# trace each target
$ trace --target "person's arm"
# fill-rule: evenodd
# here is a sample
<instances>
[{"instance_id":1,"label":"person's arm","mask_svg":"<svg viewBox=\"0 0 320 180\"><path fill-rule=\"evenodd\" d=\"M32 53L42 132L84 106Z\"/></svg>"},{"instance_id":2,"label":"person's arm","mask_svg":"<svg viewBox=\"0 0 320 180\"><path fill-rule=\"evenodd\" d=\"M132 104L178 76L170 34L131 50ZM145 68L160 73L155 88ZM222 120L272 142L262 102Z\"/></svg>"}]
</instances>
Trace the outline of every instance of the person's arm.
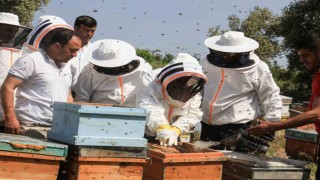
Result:
<instances>
[{"instance_id":1,"label":"person's arm","mask_svg":"<svg viewBox=\"0 0 320 180\"><path fill-rule=\"evenodd\" d=\"M70 103L74 102L74 100L72 96L71 90L70 88L67 100L67 102L72 102Z\"/></svg>"},{"instance_id":2,"label":"person's arm","mask_svg":"<svg viewBox=\"0 0 320 180\"><path fill-rule=\"evenodd\" d=\"M266 63L262 62L261 61L259 65L258 63L257 72L257 79L255 87L259 97L259 100L265 114L264 119L269 122L276 122L281 120L282 106L282 102L280 94L280 89L275 82L272 76L272 74L269 68Z\"/></svg>"},{"instance_id":3,"label":"person's arm","mask_svg":"<svg viewBox=\"0 0 320 180\"><path fill-rule=\"evenodd\" d=\"M317 97L315 107L311 110L288 119L289 120L282 120L284 121L269 123L271 122L264 122L262 121L260 125L252 127L248 129L247 128L248 132L259 136L264 134L268 132L272 132L280 130L289 128L293 128L309 124L320 121L320 99L318 98Z\"/></svg>"},{"instance_id":4,"label":"person's arm","mask_svg":"<svg viewBox=\"0 0 320 180\"><path fill-rule=\"evenodd\" d=\"M14 100L14 92L15 88L24 82L20 79L12 76L7 76L1 88L1 95L2 105L4 113L4 120L5 124L4 125L5 129L3 130L7 133L14 134L19 134L20 132L20 124L17 118L15 113Z\"/></svg>"}]
</instances>

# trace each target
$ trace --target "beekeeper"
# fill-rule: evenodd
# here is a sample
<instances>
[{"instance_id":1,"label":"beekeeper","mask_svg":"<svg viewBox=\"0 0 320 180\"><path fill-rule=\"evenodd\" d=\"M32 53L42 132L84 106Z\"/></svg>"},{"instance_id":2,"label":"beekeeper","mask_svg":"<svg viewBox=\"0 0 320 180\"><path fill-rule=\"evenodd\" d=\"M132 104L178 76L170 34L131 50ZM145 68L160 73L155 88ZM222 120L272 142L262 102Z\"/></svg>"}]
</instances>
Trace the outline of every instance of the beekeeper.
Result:
<instances>
[{"instance_id":1,"label":"beekeeper","mask_svg":"<svg viewBox=\"0 0 320 180\"><path fill-rule=\"evenodd\" d=\"M205 72L208 77L208 82L204 89L204 94L202 108L204 114L202 120L201 140L208 140L219 141L237 132L241 128L247 129L259 116L270 122L280 121L281 117L282 103L279 93L281 91L274 81L268 65L260 59L253 51L259 47L259 43L250 38L244 36L243 32L229 31L219 36L209 37L203 43L209 48L210 52L201 62Z\"/></svg>"},{"instance_id":2,"label":"beekeeper","mask_svg":"<svg viewBox=\"0 0 320 180\"><path fill-rule=\"evenodd\" d=\"M73 30L73 27L66 23L65 20L59 17L51 15L44 15L39 18L37 26L32 30L28 38L22 47L22 55L30 54L32 52L39 50L40 48L44 48L48 46L50 40L52 35L57 31L58 31L62 29L68 29Z\"/></svg>"},{"instance_id":3,"label":"beekeeper","mask_svg":"<svg viewBox=\"0 0 320 180\"><path fill-rule=\"evenodd\" d=\"M17 15L10 13L0 12L0 68L0 87L1 87L8 73L8 72L15 60L21 57L21 46L32 29L27 27L21 26L19 23L19 19ZM2 112L3 112L1 104L1 97L0 99L0 126L3 127L3 123ZM0 130L1 132L1 127Z\"/></svg>"},{"instance_id":4,"label":"beekeeper","mask_svg":"<svg viewBox=\"0 0 320 180\"><path fill-rule=\"evenodd\" d=\"M143 74L151 71L153 67L142 58L137 56L135 48L128 43L120 40L110 39L102 39L104 40L99 40L91 44L87 50L87 59L90 63L84 67L79 76L76 84L74 88L75 94L75 101L80 102L102 103L107 104L111 104L131 107L135 107L136 97L136 93L140 91L142 82L141 79Z\"/></svg>"},{"instance_id":5,"label":"beekeeper","mask_svg":"<svg viewBox=\"0 0 320 180\"><path fill-rule=\"evenodd\" d=\"M207 78L197 60L189 54L183 53L179 53L166 67L154 70L150 73L143 76L143 89L138 93L137 106L144 108L151 112L150 116L146 123L147 128L146 131L146 137L150 140L154 137L159 140L161 145L169 146L173 145L177 145L177 142L179 135L189 133L190 128L194 127L196 123L200 122L203 113L200 109L201 99L200 91L202 90L207 80Z\"/></svg>"}]
</instances>

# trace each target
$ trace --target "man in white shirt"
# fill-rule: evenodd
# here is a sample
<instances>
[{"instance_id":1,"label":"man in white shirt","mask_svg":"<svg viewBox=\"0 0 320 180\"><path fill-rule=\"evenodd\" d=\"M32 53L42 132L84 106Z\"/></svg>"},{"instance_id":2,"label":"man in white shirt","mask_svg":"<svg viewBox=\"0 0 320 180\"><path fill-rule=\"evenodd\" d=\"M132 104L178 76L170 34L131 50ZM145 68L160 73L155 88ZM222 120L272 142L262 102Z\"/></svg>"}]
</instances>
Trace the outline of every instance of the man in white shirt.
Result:
<instances>
[{"instance_id":1,"label":"man in white shirt","mask_svg":"<svg viewBox=\"0 0 320 180\"><path fill-rule=\"evenodd\" d=\"M96 30L97 24L96 20L92 17L84 15L77 17L74 24L74 30L78 35L81 39L82 43L82 46L77 55L77 56L70 60L70 66L73 79L72 86L72 90L76 83L79 75L82 69L89 63L88 59L85 58L86 54L86 52L91 43L90 42Z\"/></svg>"},{"instance_id":2,"label":"man in white shirt","mask_svg":"<svg viewBox=\"0 0 320 180\"><path fill-rule=\"evenodd\" d=\"M30 135L27 132L37 130L38 134L35 137L42 138L46 138L46 132L51 126L53 111L50 106L55 101L73 101L70 90L71 84L71 74L69 66L67 66L67 62L76 55L81 46L81 40L73 30L65 29L58 32L54 33L47 47L38 51L29 54L18 59L10 70L6 79L1 89L2 103L4 111L5 125L5 133ZM17 89L16 96L16 102L14 106L14 90ZM37 127L44 127L40 131Z\"/></svg>"}]
</instances>

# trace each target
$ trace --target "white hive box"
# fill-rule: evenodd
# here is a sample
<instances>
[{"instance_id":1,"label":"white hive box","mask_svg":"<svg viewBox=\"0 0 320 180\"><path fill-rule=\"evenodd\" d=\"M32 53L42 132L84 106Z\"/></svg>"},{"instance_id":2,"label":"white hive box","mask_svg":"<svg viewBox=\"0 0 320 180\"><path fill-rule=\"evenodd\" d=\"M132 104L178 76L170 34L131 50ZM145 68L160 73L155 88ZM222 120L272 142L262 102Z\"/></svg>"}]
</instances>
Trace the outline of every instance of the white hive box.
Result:
<instances>
[{"instance_id":1,"label":"white hive box","mask_svg":"<svg viewBox=\"0 0 320 180\"><path fill-rule=\"evenodd\" d=\"M74 145L87 146L102 146L125 147L147 147L147 140L144 138L145 122L149 116L149 114L145 109L121 107L114 107L105 104L77 103L69 103L55 102L53 106L52 106L54 110L53 115L52 129L48 131L48 138L54 140Z\"/></svg>"},{"instance_id":2,"label":"white hive box","mask_svg":"<svg viewBox=\"0 0 320 180\"><path fill-rule=\"evenodd\" d=\"M281 95L280 94L281 98L283 107L282 108L282 112L281 114L282 118L289 118L290 116L290 111L289 113L290 106L292 103L292 98L290 97L285 96Z\"/></svg>"}]
</instances>

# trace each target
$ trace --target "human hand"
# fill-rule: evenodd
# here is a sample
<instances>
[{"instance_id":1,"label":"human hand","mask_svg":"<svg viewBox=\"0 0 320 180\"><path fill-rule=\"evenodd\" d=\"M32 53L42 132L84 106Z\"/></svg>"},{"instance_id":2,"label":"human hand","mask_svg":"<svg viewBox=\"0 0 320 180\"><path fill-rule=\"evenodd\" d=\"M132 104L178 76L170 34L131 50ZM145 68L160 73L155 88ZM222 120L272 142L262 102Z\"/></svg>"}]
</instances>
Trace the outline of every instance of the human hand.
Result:
<instances>
[{"instance_id":1,"label":"human hand","mask_svg":"<svg viewBox=\"0 0 320 180\"><path fill-rule=\"evenodd\" d=\"M156 139L160 141L160 145L164 146L168 146L177 145L178 136L179 136L175 131L168 129L163 129L158 131L157 130L157 134Z\"/></svg>"},{"instance_id":2,"label":"human hand","mask_svg":"<svg viewBox=\"0 0 320 180\"><path fill-rule=\"evenodd\" d=\"M14 134L20 134L20 123L17 118L12 118L8 119L4 119L4 131L5 133Z\"/></svg>"},{"instance_id":3,"label":"human hand","mask_svg":"<svg viewBox=\"0 0 320 180\"><path fill-rule=\"evenodd\" d=\"M267 133L270 133L274 131L273 128L273 124L272 122L264 121L259 121L260 124L249 128L247 129L246 129L249 133L257 136L261 136Z\"/></svg>"}]
</instances>

